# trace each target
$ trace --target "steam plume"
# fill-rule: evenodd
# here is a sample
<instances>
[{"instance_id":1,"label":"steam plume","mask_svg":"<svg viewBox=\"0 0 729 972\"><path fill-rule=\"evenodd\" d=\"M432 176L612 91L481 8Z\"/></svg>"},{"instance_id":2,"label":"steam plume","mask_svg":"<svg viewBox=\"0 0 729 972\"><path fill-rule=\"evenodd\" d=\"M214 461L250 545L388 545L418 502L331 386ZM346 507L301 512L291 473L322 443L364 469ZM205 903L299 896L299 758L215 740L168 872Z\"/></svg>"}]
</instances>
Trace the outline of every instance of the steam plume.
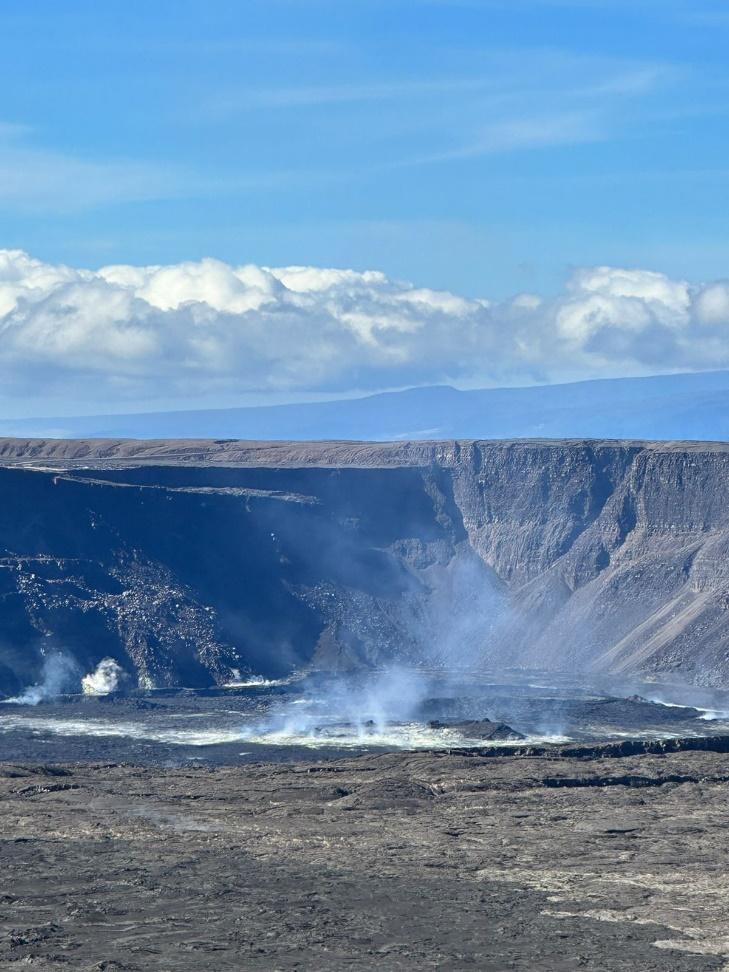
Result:
<instances>
[{"instance_id":1,"label":"steam plume","mask_svg":"<svg viewBox=\"0 0 729 972\"><path fill-rule=\"evenodd\" d=\"M35 705L76 688L78 684L78 669L76 663L69 657L61 653L56 653L45 657L41 674L41 681L27 688L18 696L5 700L6 702L27 705Z\"/></svg>"},{"instance_id":2,"label":"steam plume","mask_svg":"<svg viewBox=\"0 0 729 972\"><path fill-rule=\"evenodd\" d=\"M84 695L97 696L105 695L115 691L119 688L119 684L125 673L119 664L113 658L104 658L94 671L85 675L82 679L81 684Z\"/></svg>"}]
</instances>

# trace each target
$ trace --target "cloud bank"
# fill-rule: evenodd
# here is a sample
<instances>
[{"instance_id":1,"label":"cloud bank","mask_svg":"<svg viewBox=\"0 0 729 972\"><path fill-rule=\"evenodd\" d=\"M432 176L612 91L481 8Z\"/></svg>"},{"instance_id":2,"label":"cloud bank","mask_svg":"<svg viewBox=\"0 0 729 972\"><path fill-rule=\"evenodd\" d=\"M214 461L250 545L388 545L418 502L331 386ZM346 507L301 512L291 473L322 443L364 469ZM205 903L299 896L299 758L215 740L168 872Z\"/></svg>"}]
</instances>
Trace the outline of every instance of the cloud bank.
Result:
<instances>
[{"instance_id":1,"label":"cloud bank","mask_svg":"<svg viewBox=\"0 0 729 972\"><path fill-rule=\"evenodd\" d=\"M729 367L729 280L697 285L646 270L599 267L576 270L558 297L521 294L503 302L467 298L394 280L379 272L297 267L232 266L212 259L166 266L108 266L95 271L45 263L17 250L0 250L0 377L7 397L37 395L39 388L61 398L67 393L107 410L132 408L135 402L208 396L211 402L220 394L362 391L441 382L485 386Z\"/></svg>"}]
</instances>

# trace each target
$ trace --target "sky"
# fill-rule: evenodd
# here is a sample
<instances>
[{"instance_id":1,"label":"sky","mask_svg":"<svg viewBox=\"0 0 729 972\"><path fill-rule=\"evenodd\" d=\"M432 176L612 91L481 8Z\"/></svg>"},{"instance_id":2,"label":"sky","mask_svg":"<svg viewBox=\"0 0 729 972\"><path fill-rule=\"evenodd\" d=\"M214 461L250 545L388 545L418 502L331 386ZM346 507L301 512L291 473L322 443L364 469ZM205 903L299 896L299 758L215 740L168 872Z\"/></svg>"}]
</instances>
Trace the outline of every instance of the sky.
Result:
<instances>
[{"instance_id":1,"label":"sky","mask_svg":"<svg viewBox=\"0 0 729 972\"><path fill-rule=\"evenodd\" d=\"M729 3L697 0L157 0L153 3L3 0L0 10L0 306L0 404L8 413L28 415L296 399L446 381L467 387L728 366L722 327L729 314L727 212L729 181ZM291 266L312 268L292 277Z\"/></svg>"}]
</instances>

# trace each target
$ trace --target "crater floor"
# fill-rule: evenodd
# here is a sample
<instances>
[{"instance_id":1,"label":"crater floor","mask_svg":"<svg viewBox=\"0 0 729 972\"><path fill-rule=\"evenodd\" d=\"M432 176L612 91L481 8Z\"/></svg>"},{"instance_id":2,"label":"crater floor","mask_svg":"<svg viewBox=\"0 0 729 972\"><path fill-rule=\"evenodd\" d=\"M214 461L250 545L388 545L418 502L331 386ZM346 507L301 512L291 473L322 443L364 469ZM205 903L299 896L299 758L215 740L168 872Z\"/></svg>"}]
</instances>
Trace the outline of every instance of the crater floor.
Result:
<instances>
[{"instance_id":1,"label":"crater floor","mask_svg":"<svg viewBox=\"0 0 729 972\"><path fill-rule=\"evenodd\" d=\"M725 904L729 890L729 830L725 819L729 787L729 756L711 752L680 752L667 755L603 759L504 757L423 753L377 754L333 761L170 768L113 764L33 765L0 764L0 826L3 872L0 900L0 968L56 970L165 970L345 969L610 970L704 970L729 968Z\"/></svg>"}]
</instances>

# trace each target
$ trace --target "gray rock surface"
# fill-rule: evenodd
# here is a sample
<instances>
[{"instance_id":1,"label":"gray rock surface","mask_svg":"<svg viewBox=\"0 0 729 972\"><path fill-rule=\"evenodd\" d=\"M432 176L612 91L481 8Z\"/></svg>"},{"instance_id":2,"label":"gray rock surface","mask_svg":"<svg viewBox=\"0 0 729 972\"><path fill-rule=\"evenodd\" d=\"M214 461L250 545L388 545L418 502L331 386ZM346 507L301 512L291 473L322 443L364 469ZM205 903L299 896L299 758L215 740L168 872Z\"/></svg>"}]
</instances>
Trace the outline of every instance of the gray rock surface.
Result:
<instances>
[{"instance_id":1,"label":"gray rock surface","mask_svg":"<svg viewBox=\"0 0 729 972\"><path fill-rule=\"evenodd\" d=\"M0 897L0 969L178 972L290 969L415 970L431 969L540 972L703 972L725 969L729 956L726 922L729 858L725 808L729 789L726 755L689 753L616 759L504 758L409 753L335 762L169 770L121 765L0 764L0 826L3 836L3 885Z\"/></svg>"}]
</instances>

